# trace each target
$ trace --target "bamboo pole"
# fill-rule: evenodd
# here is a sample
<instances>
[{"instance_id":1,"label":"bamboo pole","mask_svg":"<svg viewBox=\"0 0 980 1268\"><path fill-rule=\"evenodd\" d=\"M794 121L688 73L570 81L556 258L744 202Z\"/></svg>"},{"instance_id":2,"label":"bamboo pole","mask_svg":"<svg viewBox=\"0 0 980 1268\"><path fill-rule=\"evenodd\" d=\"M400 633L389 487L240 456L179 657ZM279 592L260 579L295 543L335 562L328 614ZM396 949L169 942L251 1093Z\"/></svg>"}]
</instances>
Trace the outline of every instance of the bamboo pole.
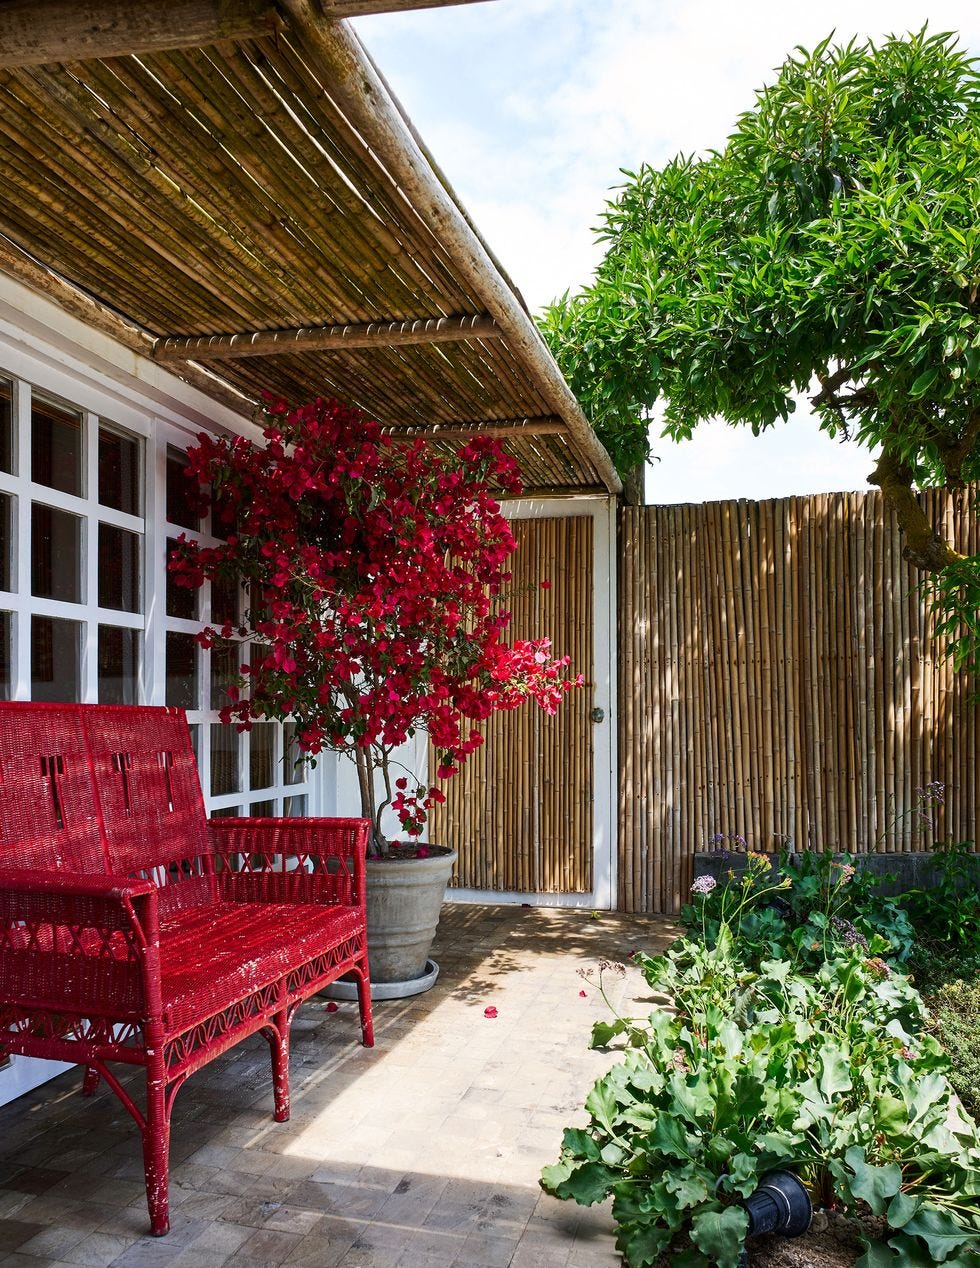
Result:
<instances>
[{"instance_id":1,"label":"bamboo pole","mask_svg":"<svg viewBox=\"0 0 980 1268\"><path fill-rule=\"evenodd\" d=\"M343 325L190 337L164 336L155 343L152 353L154 359L162 362L192 360L219 360L289 354L296 351L326 351L351 348L391 347L501 337L501 332L492 318L479 316L422 319L411 321L378 321L359 326Z\"/></svg>"},{"instance_id":2,"label":"bamboo pole","mask_svg":"<svg viewBox=\"0 0 980 1268\"><path fill-rule=\"evenodd\" d=\"M383 155L390 170L438 238L451 247L459 272L485 301L485 309L496 321L557 414L566 419L575 445L593 463L611 493L620 493L622 485L608 456L601 447L530 318L497 273L484 246L435 177L377 76L373 73L351 33L335 23L328 31L319 26L311 0L282 0L305 49L322 69L332 97L343 103L344 112L378 154Z\"/></svg>"},{"instance_id":3,"label":"bamboo pole","mask_svg":"<svg viewBox=\"0 0 980 1268\"><path fill-rule=\"evenodd\" d=\"M44 0L9 0L0 7L0 68L144 54L157 50L210 44L220 40L245 38L275 32L280 22L273 0L168 0L168 4L136 3L132 0Z\"/></svg>"}]
</instances>

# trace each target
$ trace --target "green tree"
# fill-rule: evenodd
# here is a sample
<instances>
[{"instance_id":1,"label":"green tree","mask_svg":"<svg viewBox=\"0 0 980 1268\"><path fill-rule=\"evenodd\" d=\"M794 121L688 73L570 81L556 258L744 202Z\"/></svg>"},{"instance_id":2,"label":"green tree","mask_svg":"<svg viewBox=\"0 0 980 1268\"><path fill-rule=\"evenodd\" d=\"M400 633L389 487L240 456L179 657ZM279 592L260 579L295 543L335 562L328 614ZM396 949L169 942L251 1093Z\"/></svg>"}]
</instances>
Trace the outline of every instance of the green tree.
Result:
<instances>
[{"instance_id":1,"label":"green tree","mask_svg":"<svg viewBox=\"0 0 980 1268\"><path fill-rule=\"evenodd\" d=\"M980 476L980 71L953 35L923 31L902 39L797 49L737 124L724 149L701 159L679 157L658 170L644 167L632 174L603 214L600 237L608 246L592 285L573 298L566 294L543 315L542 328L562 368L622 472L647 459L650 409L663 401L666 437L682 441L701 420L719 417L759 432L792 415L796 395L808 393L821 428L876 452L870 478L897 512L909 561L932 575L960 660L970 660L980 645L980 559L958 555L921 510L914 491L932 483L956 487Z\"/></svg>"}]
</instances>

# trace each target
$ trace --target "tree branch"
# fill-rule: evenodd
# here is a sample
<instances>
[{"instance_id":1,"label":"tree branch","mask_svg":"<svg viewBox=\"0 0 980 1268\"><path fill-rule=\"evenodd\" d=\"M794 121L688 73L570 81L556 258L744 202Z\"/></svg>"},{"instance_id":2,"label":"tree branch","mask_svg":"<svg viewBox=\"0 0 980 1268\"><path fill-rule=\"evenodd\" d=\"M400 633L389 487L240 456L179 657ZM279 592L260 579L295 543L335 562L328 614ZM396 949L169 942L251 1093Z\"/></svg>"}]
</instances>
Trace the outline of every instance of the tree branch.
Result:
<instances>
[{"instance_id":1,"label":"tree branch","mask_svg":"<svg viewBox=\"0 0 980 1268\"><path fill-rule=\"evenodd\" d=\"M869 482L881 488L885 500L896 512L900 529L906 539L902 556L921 570L938 572L964 557L953 550L936 530L920 506L912 487L913 470L907 462L886 444L875 467L868 477Z\"/></svg>"}]
</instances>

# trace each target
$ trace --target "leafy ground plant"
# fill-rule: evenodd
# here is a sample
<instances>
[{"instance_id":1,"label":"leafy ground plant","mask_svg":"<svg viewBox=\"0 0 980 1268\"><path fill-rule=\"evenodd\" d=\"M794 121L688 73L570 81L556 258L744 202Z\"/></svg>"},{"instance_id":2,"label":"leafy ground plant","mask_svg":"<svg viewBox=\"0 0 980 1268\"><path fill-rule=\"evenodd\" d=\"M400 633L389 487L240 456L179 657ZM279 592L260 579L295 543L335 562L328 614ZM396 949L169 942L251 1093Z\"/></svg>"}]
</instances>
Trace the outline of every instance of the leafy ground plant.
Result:
<instances>
[{"instance_id":1,"label":"leafy ground plant","mask_svg":"<svg viewBox=\"0 0 980 1268\"><path fill-rule=\"evenodd\" d=\"M593 1089L586 1103L589 1125L566 1130L559 1162L543 1171L542 1186L554 1195L588 1204L612 1197L620 1251L631 1268L667 1263L689 1268L714 1261L722 1268L737 1264L748 1224L738 1201L752 1191L763 1172L777 1166L795 1169L825 1204L884 1220L884 1240L868 1242L861 1268L916 1268L923 1264L975 1265L980 1251L980 1145L974 1125L958 1113L943 1071L947 1061L937 1043L925 1033L922 1001L907 979L859 948L804 975L786 961L766 961L758 969L742 961L727 923L712 946L681 939L666 958L638 957L650 987L674 999L676 1012L658 1011L642 1023L621 1016L595 1026L594 1047L622 1041L625 1057Z\"/></svg>"},{"instance_id":2,"label":"leafy ground plant","mask_svg":"<svg viewBox=\"0 0 980 1268\"><path fill-rule=\"evenodd\" d=\"M709 876L697 877L692 888L692 900L681 912L688 935L712 945L725 925L731 928L743 959L757 965L767 958L786 958L798 965L815 964L855 947L898 961L906 960L913 943L913 933L906 914L896 901L882 893L879 878L856 866L851 856L812 851L792 855L783 850L775 870L769 856L748 851L744 870L731 870L719 880Z\"/></svg>"}]
</instances>

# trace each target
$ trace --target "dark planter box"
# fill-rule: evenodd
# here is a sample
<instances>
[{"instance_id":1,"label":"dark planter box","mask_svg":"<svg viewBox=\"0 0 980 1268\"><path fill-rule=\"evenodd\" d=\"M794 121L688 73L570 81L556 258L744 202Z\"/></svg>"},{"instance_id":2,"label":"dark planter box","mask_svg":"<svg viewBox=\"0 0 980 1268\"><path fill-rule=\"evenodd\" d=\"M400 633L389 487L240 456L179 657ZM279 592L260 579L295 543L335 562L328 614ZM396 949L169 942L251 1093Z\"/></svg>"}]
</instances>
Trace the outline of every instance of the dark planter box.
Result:
<instances>
[{"instance_id":1,"label":"dark planter box","mask_svg":"<svg viewBox=\"0 0 980 1268\"><path fill-rule=\"evenodd\" d=\"M882 879L882 892L891 895L901 894L909 890L929 888L941 883L942 873L932 852L856 854L849 857L856 868L870 871ZM720 881L728 874L739 876L746 866L747 856L743 853L736 853L700 852L695 854L694 876L709 875ZM975 885L980 885L980 853L969 857ZM778 854L767 854L774 874L778 872ZM801 858L800 853L791 853L790 858L795 865Z\"/></svg>"}]
</instances>

